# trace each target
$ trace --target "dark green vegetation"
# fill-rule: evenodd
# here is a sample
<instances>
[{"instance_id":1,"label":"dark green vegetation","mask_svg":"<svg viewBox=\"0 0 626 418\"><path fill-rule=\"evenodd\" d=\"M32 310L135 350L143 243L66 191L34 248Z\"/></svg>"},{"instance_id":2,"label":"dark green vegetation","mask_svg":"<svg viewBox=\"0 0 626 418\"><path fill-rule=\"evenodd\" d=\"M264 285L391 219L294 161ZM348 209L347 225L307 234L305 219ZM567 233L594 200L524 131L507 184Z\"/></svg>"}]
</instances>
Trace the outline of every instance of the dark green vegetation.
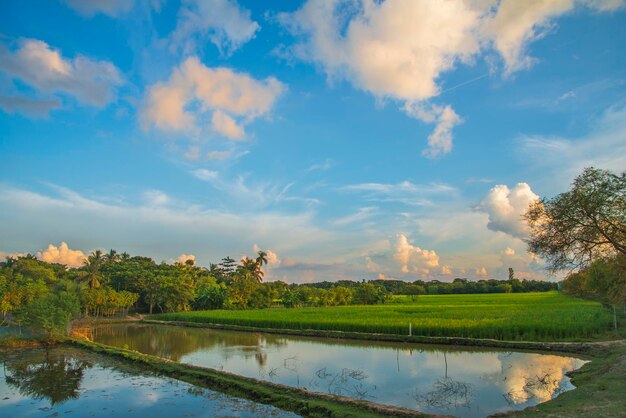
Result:
<instances>
[{"instance_id":1,"label":"dark green vegetation","mask_svg":"<svg viewBox=\"0 0 626 418\"><path fill-rule=\"evenodd\" d=\"M611 314L604 309L600 303L565 296L555 292L541 293L478 295L446 295L420 296L417 302L412 302L410 297L386 305L288 309L269 309L249 311L232 311L224 310L172 313L157 315L156 319L162 320L237 325L267 328L300 330L304 329L408 335L410 323L413 335L425 336L480 338L539 341L585 339L607 331L612 325Z\"/></svg>"},{"instance_id":2,"label":"dark green vegetation","mask_svg":"<svg viewBox=\"0 0 626 418\"><path fill-rule=\"evenodd\" d=\"M462 293L497 293L554 290L556 283L517 280L513 275L507 280L482 280L474 283L460 278L451 283L417 281L410 283L395 280L362 282L344 281L336 283L324 282L300 285L281 282L262 283L263 266L266 262L266 254L260 250L256 259L245 258L238 264L227 256L219 265L212 264L208 269L195 266L193 261L172 264L162 263L158 264L148 257L132 256L112 250L106 254L96 251L89 255L80 268L67 268L63 265L47 263L29 255L0 262L0 312L5 320L41 331L49 338L63 334L69 320L76 316L93 317L127 315L130 308L148 313L214 309L249 309L282 306L290 308L326 306L340 306L354 304L374 305L389 302L392 295L403 295Z\"/></svg>"}]
</instances>

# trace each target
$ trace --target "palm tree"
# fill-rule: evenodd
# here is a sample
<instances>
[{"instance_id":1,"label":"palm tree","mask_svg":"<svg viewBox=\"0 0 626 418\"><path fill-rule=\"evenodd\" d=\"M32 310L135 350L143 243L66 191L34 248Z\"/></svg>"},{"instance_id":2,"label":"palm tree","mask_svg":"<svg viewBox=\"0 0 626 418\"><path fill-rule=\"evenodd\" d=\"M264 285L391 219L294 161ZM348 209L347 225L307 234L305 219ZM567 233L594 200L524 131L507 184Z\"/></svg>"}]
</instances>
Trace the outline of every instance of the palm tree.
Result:
<instances>
[{"instance_id":1,"label":"palm tree","mask_svg":"<svg viewBox=\"0 0 626 418\"><path fill-rule=\"evenodd\" d=\"M117 262L120 260L120 256L114 249L110 249L109 253L103 256L103 260L108 264L108 263L112 264Z\"/></svg>"},{"instance_id":2,"label":"palm tree","mask_svg":"<svg viewBox=\"0 0 626 418\"><path fill-rule=\"evenodd\" d=\"M241 273L255 279L259 283L262 281L263 273L257 260L246 257L244 257L241 262L241 264L238 269Z\"/></svg>"},{"instance_id":3,"label":"palm tree","mask_svg":"<svg viewBox=\"0 0 626 418\"><path fill-rule=\"evenodd\" d=\"M102 252L100 250L96 250L91 253L84 262L85 273L85 277L88 284L90 288L98 288L100 284L99 270L103 260Z\"/></svg>"},{"instance_id":4,"label":"palm tree","mask_svg":"<svg viewBox=\"0 0 626 418\"><path fill-rule=\"evenodd\" d=\"M261 250L257 253L258 255L255 261L256 265L256 273L257 279L260 283L261 282L264 275L264 273L262 269L263 265L267 265L268 263L267 254L265 251Z\"/></svg>"}]
</instances>

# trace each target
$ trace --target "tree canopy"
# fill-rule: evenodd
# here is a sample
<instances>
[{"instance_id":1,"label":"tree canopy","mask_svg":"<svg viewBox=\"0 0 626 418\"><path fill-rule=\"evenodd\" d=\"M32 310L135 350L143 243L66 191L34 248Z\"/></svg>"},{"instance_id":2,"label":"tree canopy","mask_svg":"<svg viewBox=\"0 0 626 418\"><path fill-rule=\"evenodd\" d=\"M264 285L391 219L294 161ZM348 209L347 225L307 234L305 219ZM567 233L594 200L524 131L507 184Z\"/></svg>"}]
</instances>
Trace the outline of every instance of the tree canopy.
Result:
<instances>
[{"instance_id":1,"label":"tree canopy","mask_svg":"<svg viewBox=\"0 0 626 418\"><path fill-rule=\"evenodd\" d=\"M538 255L547 261L548 267L552 272L565 269L573 270L590 266L596 260L612 258L619 254L626 254L626 173L616 174L609 171L591 167L586 169L572 182L572 189L551 199L544 198L531 205L525 215L530 228L530 237L527 242L529 251Z\"/></svg>"}]
</instances>

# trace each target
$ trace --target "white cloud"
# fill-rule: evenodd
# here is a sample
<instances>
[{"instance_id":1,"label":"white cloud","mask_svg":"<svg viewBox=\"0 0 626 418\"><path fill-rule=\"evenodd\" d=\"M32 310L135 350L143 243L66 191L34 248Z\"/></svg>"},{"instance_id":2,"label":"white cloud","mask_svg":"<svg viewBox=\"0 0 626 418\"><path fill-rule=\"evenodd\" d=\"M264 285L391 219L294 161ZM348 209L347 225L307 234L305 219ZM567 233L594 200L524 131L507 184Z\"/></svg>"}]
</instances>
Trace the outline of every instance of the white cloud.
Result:
<instances>
[{"instance_id":1,"label":"white cloud","mask_svg":"<svg viewBox=\"0 0 626 418\"><path fill-rule=\"evenodd\" d=\"M515 254L515 250L512 248L508 247L502 251L502 254L506 256L514 256Z\"/></svg>"},{"instance_id":2,"label":"white cloud","mask_svg":"<svg viewBox=\"0 0 626 418\"><path fill-rule=\"evenodd\" d=\"M386 202L397 202L413 206L432 206L433 202L430 200L432 196L448 196L456 193L456 189L449 185L440 183L422 184L416 184L409 181L404 181L395 184L385 183L362 183L343 186L339 190L354 192L363 193L368 200Z\"/></svg>"},{"instance_id":3,"label":"white cloud","mask_svg":"<svg viewBox=\"0 0 626 418\"><path fill-rule=\"evenodd\" d=\"M157 190L149 190L143 193L147 203L155 206L164 205L170 202L169 196L165 193L161 191Z\"/></svg>"},{"instance_id":4,"label":"white cloud","mask_svg":"<svg viewBox=\"0 0 626 418\"><path fill-rule=\"evenodd\" d=\"M243 127L238 125L236 121L225 113L218 110L213 113L212 117L211 124L212 129L230 139L240 139L245 136L245 132Z\"/></svg>"},{"instance_id":5,"label":"white cloud","mask_svg":"<svg viewBox=\"0 0 626 418\"><path fill-rule=\"evenodd\" d=\"M294 32L305 36L304 42L296 46L293 52L301 58L319 63L328 75L345 77L358 87L378 97L389 97L401 100L426 100L436 95L440 91L435 81L441 73L454 67L456 61L466 61L479 49L479 45L472 33L479 19L479 13L461 1L421 2L390 0L383 2L368 1L349 2L318 0L309 0L296 13L279 15L279 20Z\"/></svg>"},{"instance_id":6,"label":"white cloud","mask_svg":"<svg viewBox=\"0 0 626 418\"><path fill-rule=\"evenodd\" d=\"M484 279L489 277L489 274L486 268L486 267L483 266L475 269L474 274L475 277L478 278Z\"/></svg>"},{"instance_id":7,"label":"white cloud","mask_svg":"<svg viewBox=\"0 0 626 418\"><path fill-rule=\"evenodd\" d=\"M505 75L531 67L536 60L526 54L528 44L545 36L554 26L554 19L574 10L577 4L584 5L599 12L609 12L623 7L626 3L622 0L536 0L530 1L502 0L497 5L497 10L485 16L482 36L493 42L494 47L503 59L505 68Z\"/></svg>"},{"instance_id":8,"label":"white cloud","mask_svg":"<svg viewBox=\"0 0 626 418\"><path fill-rule=\"evenodd\" d=\"M250 11L243 8L235 0L184 0L179 13L177 26L171 37L172 48L179 49L188 54L196 54L208 40L218 48L221 54L228 56L252 39L260 29L258 23L252 20Z\"/></svg>"},{"instance_id":9,"label":"white cloud","mask_svg":"<svg viewBox=\"0 0 626 418\"><path fill-rule=\"evenodd\" d=\"M487 227L494 231L500 231L518 238L525 238L528 233L528 226L523 217L530 204L540 198L531 189L527 183L519 183L510 190L506 185L498 185L492 188L488 194L483 200L480 205L480 209L488 214L489 220Z\"/></svg>"},{"instance_id":10,"label":"white cloud","mask_svg":"<svg viewBox=\"0 0 626 418\"><path fill-rule=\"evenodd\" d=\"M428 158L435 158L452 151L452 130L456 125L460 124L462 120L449 105L444 107L433 105L428 108L419 102L407 103L404 107L405 112L409 115L428 123L436 123L436 127L432 134L428 138L428 147L422 151L422 154Z\"/></svg>"},{"instance_id":11,"label":"white cloud","mask_svg":"<svg viewBox=\"0 0 626 418\"><path fill-rule=\"evenodd\" d=\"M441 76L461 64L471 65L479 56L487 56L494 49L503 60L505 75L530 67L534 60L526 54L526 48L532 42L544 36L553 26L554 19L574 9L577 3L605 13L625 6L624 0L537 0L529 1L507 0L451 0L447 1L367 0L308 0L296 12L279 14L277 19L301 41L286 50L288 55L314 63L326 73L329 79L346 79L357 88L370 93L379 100L388 98L402 102L408 115L428 123L436 123L435 129L428 139L429 147L422 152L426 157L433 158L451 152L453 145L452 129L462 121L450 105L441 106L427 117L412 109L442 94Z\"/></svg>"},{"instance_id":12,"label":"white cloud","mask_svg":"<svg viewBox=\"0 0 626 418\"><path fill-rule=\"evenodd\" d=\"M66 4L80 14L87 17L91 17L98 13L102 13L111 17L118 17L126 13L131 10L134 4L134 0L64 0Z\"/></svg>"},{"instance_id":13,"label":"white cloud","mask_svg":"<svg viewBox=\"0 0 626 418\"><path fill-rule=\"evenodd\" d=\"M150 201L131 203L101 196L96 200L61 187L54 187L55 194L42 194L0 185L0 237L15 237L10 244L15 248L29 248L42 237L57 236L60 231L73 242L81 242L84 247L124 248L131 253L145 255L164 260L170 259L172 252L187 254L190 248L203 255L202 263L214 262L227 255L238 254L250 247L250 242L265 242L277 254L284 251L297 254L299 250L307 253L312 248L331 248L338 238L333 232L320 229L310 212L291 213L276 211L249 211L244 207L238 212L192 204L173 198L166 204L156 204Z\"/></svg>"},{"instance_id":14,"label":"white cloud","mask_svg":"<svg viewBox=\"0 0 626 418\"><path fill-rule=\"evenodd\" d=\"M123 81L119 71L110 61L96 61L80 55L72 59L65 59L58 50L52 48L45 42L34 39L19 39L17 50L11 51L0 44L0 71L4 73L13 79L18 79L42 92L49 93L62 93L73 97L80 103L98 107L102 107L116 99L118 87Z\"/></svg>"},{"instance_id":15,"label":"white cloud","mask_svg":"<svg viewBox=\"0 0 626 418\"><path fill-rule=\"evenodd\" d=\"M426 250L412 245L404 234L398 234L394 247L394 258L400 265L402 273L408 273L429 274L433 268L439 267L439 257L434 250Z\"/></svg>"},{"instance_id":16,"label":"white cloud","mask_svg":"<svg viewBox=\"0 0 626 418\"><path fill-rule=\"evenodd\" d=\"M232 152L228 151L208 151L206 155L209 160L223 160L229 158L232 154Z\"/></svg>"},{"instance_id":17,"label":"white cloud","mask_svg":"<svg viewBox=\"0 0 626 418\"><path fill-rule=\"evenodd\" d=\"M231 139L240 139L244 134L243 126L257 118L269 114L276 100L285 90L285 86L273 77L258 81L247 74L220 67L214 68L206 67L195 56L187 59L175 70L167 81L154 84L148 88L140 116L144 127L154 127L162 130L198 133L202 128L201 120L207 113L212 115L211 127L217 132ZM193 110L188 108L195 105Z\"/></svg>"},{"instance_id":18,"label":"white cloud","mask_svg":"<svg viewBox=\"0 0 626 418\"><path fill-rule=\"evenodd\" d=\"M623 171L626 166L626 107L615 107L609 109L596 121L591 125L589 133L578 138L567 138L532 136L525 136L520 141L520 154L524 155L524 160L531 166L534 172L540 172L542 176L535 181L550 179L550 183L557 186L560 191L568 187L573 178L582 172L585 167L592 166L617 172Z\"/></svg>"},{"instance_id":19,"label":"white cloud","mask_svg":"<svg viewBox=\"0 0 626 418\"><path fill-rule=\"evenodd\" d=\"M85 254L79 250L71 250L65 242L61 242L58 247L51 244L44 250L37 253L37 258L48 263L56 263L63 264L69 267L77 267L82 266L86 258Z\"/></svg>"},{"instance_id":20,"label":"white cloud","mask_svg":"<svg viewBox=\"0 0 626 418\"><path fill-rule=\"evenodd\" d=\"M337 219L333 223L334 225L339 226L343 226L351 224L358 223L362 222L370 218L375 215L378 208L374 207L364 207L358 209L356 213Z\"/></svg>"},{"instance_id":21,"label":"white cloud","mask_svg":"<svg viewBox=\"0 0 626 418\"><path fill-rule=\"evenodd\" d=\"M281 264L281 261L277 253L271 250L271 249L270 249L263 250L266 253L267 262L267 266L271 268L280 264ZM253 250L254 254L258 254L259 251L262 251L262 249L256 244L253 245Z\"/></svg>"},{"instance_id":22,"label":"white cloud","mask_svg":"<svg viewBox=\"0 0 626 418\"><path fill-rule=\"evenodd\" d=\"M196 259L195 255L189 254L185 254L183 253L177 257L176 262L183 264L184 264L189 260L190 260L195 264Z\"/></svg>"},{"instance_id":23,"label":"white cloud","mask_svg":"<svg viewBox=\"0 0 626 418\"><path fill-rule=\"evenodd\" d=\"M355 2L309 0L297 11L291 14L281 14L278 19L294 33L304 36L304 41L292 48L291 52L301 59L317 63L331 79L338 77L347 79L358 88L365 90L378 98L388 98L414 103L430 99L438 95L441 89L436 80L441 74L454 68L457 62L468 62L480 48L479 40L475 34L481 13L463 1L427 2L392 0L381 2L366 0ZM433 157L450 151L452 147L451 128L460 121L450 106L446 106L435 131L429 139L429 151L426 156Z\"/></svg>"}]
</instances>

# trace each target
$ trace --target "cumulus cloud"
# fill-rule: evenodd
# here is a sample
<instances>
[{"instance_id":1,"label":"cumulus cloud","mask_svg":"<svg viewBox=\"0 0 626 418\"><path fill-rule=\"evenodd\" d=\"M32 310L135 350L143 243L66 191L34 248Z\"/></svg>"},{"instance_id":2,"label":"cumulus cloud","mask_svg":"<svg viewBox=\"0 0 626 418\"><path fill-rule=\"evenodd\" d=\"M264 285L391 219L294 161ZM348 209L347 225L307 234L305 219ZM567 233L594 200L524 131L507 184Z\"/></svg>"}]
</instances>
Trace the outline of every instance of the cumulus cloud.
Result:
<instances>
[{"instance_id":1,"label":"cumulus cloud","mask_svg":"<svg viewBox=\"0 0 626 418\"><path fill-rule=\"evenodd\" d=\"M140 116L144 127L154 127L165 131L198 132L202 129L198 121L207 114L211 114L211 128L216 132L230 139L240 139L244 134L244 125L259 117L267 115L271 110L276 100L285 91L285 86L273 77L269 77L263 80L257 80L244 73L238 73L230 69L218 67L214 68L206 67L195 56L187 59L175 70L167 81L154 84L148 88ZM194 110L188 109L194 104Z\"/></svg>"},{"instance_id":2,"label":"cumulus cloud","mask_svg":"<svg viewBox=\"0 0 626 418\"><path fill-rule=\"evenodd\" d=\"M478 208L487 213L489 217L488 228L494 231L500 231L518 238L525 238L528 233L528 227L523 217L530 204L539 199L527 183L519 183L510 190L506 185L498 185L492 188L486 197L485 197Z\"/></svg>"},{"instance_id":3,"label":"cumulus cloud","mask_svg":"<svg viewBox=\"0 0 626 418\"><path fill-rule=\"evenodd\" d=\"M190 260L195 264L196 259L195 255L190 254L186 254L182 253L184 254L179 255L176 260L177 263L185 264L188 260Z\"/></svg>"},{"instance_id":4,"label":"cumulus cloud","mask_svg":"<svg viewBox=\"0 0 626 418\"><path fill-rule=\"evenodd\" d=\"M434 250L426 250L412 245L404 234L398 234L394 247L394 258L400 265L402 273L410 273L429 274L433 268L439 267L439 257Z\"/></svg>"},{"instance_id":5,"label":"cumulus cloud","mask_svg":"<svg viewBox=\"0 0 626 418\"><path fill-rule=\"evenodd\" d=\"M251 19L251 14L249 10L242 8L235 0L184 0L179 13L177 26L171 37L172 48L182 49L184 53L195 54L202 45L208 40L218 48L221 54L228 56L252 39L260 28L259 24Z\"/></svg>"},{"instance_id":6,"label":"cumulus cloud","mask_svg":"<svg viewBox=\"0 0 626 418\"><path fill-rule=\"evenodd\" d=\"M486 267L482 266L483 267L476 268L474 271L474 275L477 279L478 278L484 279L489 277L488 271L487 271Z\"/></svg>"},{"instance_id":7,"label":"cumulus cloud","mask_svg":"<svg viewBox=\"0 0 626 418\"><path fill-rule=\"evenodd\" d=\"M453 275L453 271L451 267L450 266L444 265L441 269L441 274L447 276L451 276Z\"/></svg>"},{"instance_id":8,"label":"cumulus cloud","mask_svg":"<svg viewBox=\"0 0 626 418\"><path fill-rule=\"evenodd\" d=\"M554 28L554 19L574 10L577 5L583 5L600 12L610 12L625 6L624 0L540 0L529 1L502 0L497 5L497 9L485 16L482 35L493 43L494 47L502 58L506 75L532 66L535 60L527 54L526 48L530 43L543 37Z\"/></svg>"},{"instance_id":9,"label":"cumulus cloud","mask_svg":"<svg viewBox=\"0 0 626 418\"><path fill-rule=\"evenodd\" d=\"M422 154L430 159L451 152L453 144L452 128L462 121L450 105L442 106L429 117L423 117L413 107L436 97L443 91L440 80L442 74L452 71L459 64L470 65L480 56L495 50L502 60L505 75L530 67L534 60L526 54L527 47L531 42L541 38L552 28L554 19L572 10L578 5L584 5L597 11L608 12L625 6L624 0L535 0L531 1L501 0L474 1L470 0L424 1L388 0L307 0L296 12L278 14L278 21L301 40L295 45L285 50L288 55L316 64L331 79L346 79L356 87L372 94L378 99L392 99L404 103L403 108L408 115L429 123L436 123L435 129L428 139L428 146Z\"/></svg>"},{"instance_id":10,"label":"cumulus cloud","mask_svg":"<svg viewBox=\"0 0 626 418\"><path fill-rule=\"evenodd\" d=\"M405 102L418 102L427 100L438 95L441 89L436 80L441 74L453 68L459 62L468 62L480 48L479 41L474 33L481 13L462 1L428 2L415 2L392 0L381 2L366 0L354 2L317 0L309 0L295 13L279 15L279 20L294 33L305 39L290 50L299 58L318 64L330 78L345 78L357 87L370 93L379 98L390 98ZM449 152L452 147L451 128L461 121L449 105L436 121L438 126L429 140L430 148L438 150L427 154L432 157Z\"/></svg>"},{"instance_id":11,"label":"cumulus cloud","mask_svg":"<svg viewBox=\"0 0 626 418\"><path fill-rule=\"evenodd\" d=\"M58 247L50 243L46 249L37 253L37 258L48 263L56 263L63 264L69 267L78 267L82 265L86 258L85 254L79 250L71 250L65 242L61 242Z\"/></svg>"},{"instance_id":12,"label":"cumulus cloud","mask_svg":"<svg viewBox=\"0 0 626 418\"><path fill-rule=\"evenodd\" d=\"M117 95L117 89L123 81L118 68L109 61L96 61L80 55L72 59L64 58L58 50L51 47L43 41L34 39L19 39L16 50L9 50L4 45L0 45L0 71L12 79L17 79L31 86L41 92L50 93L60 93L73 97L80 103L97 107L102 107L116 99Z\"/></svg>"},{"instance_id":13,"label":"cumulus cloud","mask_svg":"<svg viewBox=\"0 0 626 418\"><path fill-rule=\"evenodd\" d=\"M91 17L96 14L101 13L113 17L117 17L126 13L131 10L134 4L134 0L65 0L66 4L80 14L87 17Z\"/></svg>"}]
</instances>

